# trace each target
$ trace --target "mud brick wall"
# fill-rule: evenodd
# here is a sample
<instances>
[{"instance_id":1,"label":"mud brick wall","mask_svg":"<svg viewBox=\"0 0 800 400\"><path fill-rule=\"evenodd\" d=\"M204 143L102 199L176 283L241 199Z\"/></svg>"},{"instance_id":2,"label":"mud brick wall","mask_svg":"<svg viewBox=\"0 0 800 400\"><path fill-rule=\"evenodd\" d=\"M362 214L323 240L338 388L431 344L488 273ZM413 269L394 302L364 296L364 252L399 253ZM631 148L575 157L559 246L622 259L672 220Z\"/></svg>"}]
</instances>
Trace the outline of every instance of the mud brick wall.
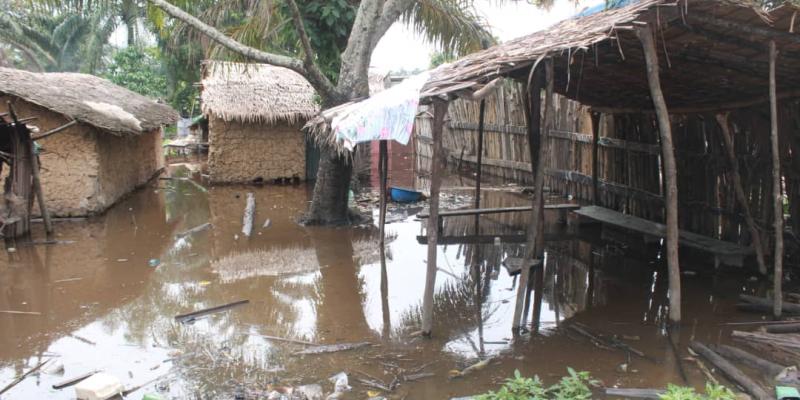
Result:
<instances>
[{"instance_id":1,"label":"mud brick wall","mask_svg":"<svg viewBox=\"0 0 800 400\"><path fill-rule=\"evenodd\" d=\"M134 137L119 137L84 124L79 124L37 142L42 146L40 156L42 185L48 209L55 216L83 216L101 213L125 195L148 181L163 165L163 154L160 148L160 130L156 130ZM30 125L35 125L41 133L63 125L69 121L62 115L14 97L0 97L0 112L6 112L6 101L11 99L20 118L37 117ZM3 167L3 180L8 172L8 166ZM38 214L38 207L34 204L34 214Z\"/></svg>"},{"instance_id":2,"label":"mud brick wall","mask_svg":"<svg viewBox=\"0 0 800 400\"><path fill-rule=\"evenodd\" d=\"M208 167L211 181L217 183L235 183L250 182L259 178L267 181L280 178L305 178L305 138L299 126L280 123L274 125L255 123L244 123L236 121L227 121L211 116L209 120L209 148Z\"/></svg>"}]
</instances>

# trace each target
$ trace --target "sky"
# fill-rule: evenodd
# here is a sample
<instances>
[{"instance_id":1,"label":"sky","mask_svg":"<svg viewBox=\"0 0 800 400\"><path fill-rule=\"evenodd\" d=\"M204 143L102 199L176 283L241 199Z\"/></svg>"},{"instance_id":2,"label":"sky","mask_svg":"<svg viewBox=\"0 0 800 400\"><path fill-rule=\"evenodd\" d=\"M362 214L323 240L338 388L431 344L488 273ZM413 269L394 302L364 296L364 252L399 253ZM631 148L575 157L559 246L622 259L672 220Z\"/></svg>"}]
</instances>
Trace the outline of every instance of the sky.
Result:
<instances>
[{"instance_id":1,"label":"sky","mask_svg":"<svg viewBox=\"0 0 800 400\"><path fill-rule=\"evenodd\" d=\"M544 29L589 7L602 3L605 0L582 0L577 6L572 0L555 0L554 6L549 10L540 9L524 1L508 2L502 6L498 6L496 0L477 0L478 11L487 21L494 36L504 41ZM387 71L428 69L431 55L437 50L422 37L402 23L395 23L388 31L374 51L370 65L378 71Z\"/></svg>"}]
</instances>

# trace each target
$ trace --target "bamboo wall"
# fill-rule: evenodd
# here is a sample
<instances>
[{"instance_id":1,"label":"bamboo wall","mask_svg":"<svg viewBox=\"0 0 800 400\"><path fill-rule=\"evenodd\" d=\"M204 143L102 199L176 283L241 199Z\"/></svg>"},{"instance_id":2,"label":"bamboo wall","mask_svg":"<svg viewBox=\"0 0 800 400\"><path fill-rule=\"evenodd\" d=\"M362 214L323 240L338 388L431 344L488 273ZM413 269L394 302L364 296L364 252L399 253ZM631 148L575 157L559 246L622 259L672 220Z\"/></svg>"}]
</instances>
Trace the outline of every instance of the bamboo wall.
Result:
<instances>
[{"instance_id":1,"label":"bamboo wall","mask_svg":"<svg viewBox=\"0 0 800 400\"><path fill-rule=\"evenodd\" d=\"M737 204L732 177L719 127L713 115L672 116L673 132L678 175L680 229L747 245L750 241L741 206ZM663 197L659 137L656 121L652 114L605 114L600 116L598 152L598 205L663 223ZM593 147L592 126L588 109L557 95L555 126L544 142L549 149L545 185L552 194L569 195L586 202L593 202L592 151ZM508 82L487 98L483 164L484 174L493 175L521 184L531 184L532 178L520 86ZM769 197L771 190L771 164L769 138L769 113L766 105L759 108L737 110L731 114L735 149L749 206L768 245L772 218ZM451 103L444 133L444 145L448 160L454 166L475 167L479 102L456 100ZM800 150L800 106L797 101L781 103L780 122L782 168L790 214L795 217L800 211L800 158L791 156ZM430 166L430 139L418 141L417 167L424 177ZM431 137L430 114L422 112L417 120L417 135ZM797 233L798 218L790 218L789 224Z\"/></svg>"}]
</instances>

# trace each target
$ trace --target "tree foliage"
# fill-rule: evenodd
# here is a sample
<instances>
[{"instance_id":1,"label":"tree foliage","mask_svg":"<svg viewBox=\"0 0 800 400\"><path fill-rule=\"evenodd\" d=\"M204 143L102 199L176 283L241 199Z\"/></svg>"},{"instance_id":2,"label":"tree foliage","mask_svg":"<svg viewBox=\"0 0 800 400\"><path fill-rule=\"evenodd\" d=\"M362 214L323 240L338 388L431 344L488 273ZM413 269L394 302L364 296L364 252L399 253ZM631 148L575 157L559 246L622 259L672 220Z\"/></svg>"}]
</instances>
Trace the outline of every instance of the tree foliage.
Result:
<instances>
[{"instance_id":1,"label":"tree foliage","mask_svg":"<svg viewBox=\"0 0 800 400\"><path fill-rule=\"evenodd\" d=\"M159 56L158 48L143 48L134 46L118 50L113 55L103 75L107 79L116 84L148 97L164 99L167 95L167 82Z\"/></svg>"}]
</instances>

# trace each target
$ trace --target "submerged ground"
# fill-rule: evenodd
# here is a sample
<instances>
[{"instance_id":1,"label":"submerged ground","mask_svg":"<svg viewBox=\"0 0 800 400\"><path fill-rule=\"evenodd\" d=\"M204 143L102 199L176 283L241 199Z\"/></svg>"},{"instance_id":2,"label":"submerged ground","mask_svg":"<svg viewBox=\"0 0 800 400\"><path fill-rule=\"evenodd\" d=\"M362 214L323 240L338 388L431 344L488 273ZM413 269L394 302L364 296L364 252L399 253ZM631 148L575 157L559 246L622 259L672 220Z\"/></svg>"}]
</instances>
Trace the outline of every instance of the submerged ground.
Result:
<instances>
[{"instance_id":1,"label":"submerged ground","mask_svg":"<svg viewBox=\"0 0 800 400\"><path fill-rule=\"evenodd\" d=\"M0 387L46 358L56 358L66 367L62 375L33 375L2 396L6 399L74 399L74 389L54 390L51 384L95 369L116 375L129 387L148 383L128 398L138 399L156 391L166 398L209 398L260 397L272 389L319 382L328 394L334 388L327 378L341 371L348 373L353 390L345 398L362 399L380 392L357 382L358 378L390 382L416 372L431 372L435 376L400 384L394 391L381 393L389 398L440 399L479 393L493 388L516 369L527 375L537 374L548 383L565 374L567 366L588 371L611 387L664 387L668 382L683 383L678 367L689 340L726 341L730 327L722 323L760 319L735 311L736 294L759 288L744 272L711 274L707 265L686 255L682 260L682 269L699 273L684 275L684 323L676 338L677 356L664 329L667 281L657 245L622 245L596 228L565 227L551 217L539 323L535 324L536 303L530 305L527 319L531 332L515 338L510 335L516 282L499 263L508 255L519 254L521 245L492 240L482 244L440 245L433 339L415 338L424 283L426 250L418 240L424 225L412 216L419 208L401 208L391 213L386 263L382 266L375 227L329 228L301 227L294 222L310 200L310 186L214 187L205 192L193 182L175 179L156 181L101 216L82 222L59 222L56 227L60 245L19 245L0 259L0 310L28 311L41 315L0 314ZM649 357L627 359L623 352L602 349L562 328L577 321L596 331L617 334ZM267 339L265 335L327 344L368 341L374 346L331 354L295 355L304 345ZM481 219L480 232L490 235L523 233L527 219L521 214ZM530 204L527 196L488 185L483 203L493 207ZM186 324L175 322L175 315L244 299L251 303ZM249 239L240 233L246 192L255 192L257 208L254 233ZM472 184L453 177L444 203L455 207L469 203L472 192L456 189ZM473 234L474 218L447 219L445 234ZM449 379L448 373L494 356L491 365L461 379ZM705 381L693 364L682 362L691 386ZM211 222L211 228L184 235L187 230ZM189 173L184 167L172 167L175 177ZM375 203L361 203L362 208L374 209ZM39 226L33 237L43 237Z\"/></svg>"}]
</instances>

